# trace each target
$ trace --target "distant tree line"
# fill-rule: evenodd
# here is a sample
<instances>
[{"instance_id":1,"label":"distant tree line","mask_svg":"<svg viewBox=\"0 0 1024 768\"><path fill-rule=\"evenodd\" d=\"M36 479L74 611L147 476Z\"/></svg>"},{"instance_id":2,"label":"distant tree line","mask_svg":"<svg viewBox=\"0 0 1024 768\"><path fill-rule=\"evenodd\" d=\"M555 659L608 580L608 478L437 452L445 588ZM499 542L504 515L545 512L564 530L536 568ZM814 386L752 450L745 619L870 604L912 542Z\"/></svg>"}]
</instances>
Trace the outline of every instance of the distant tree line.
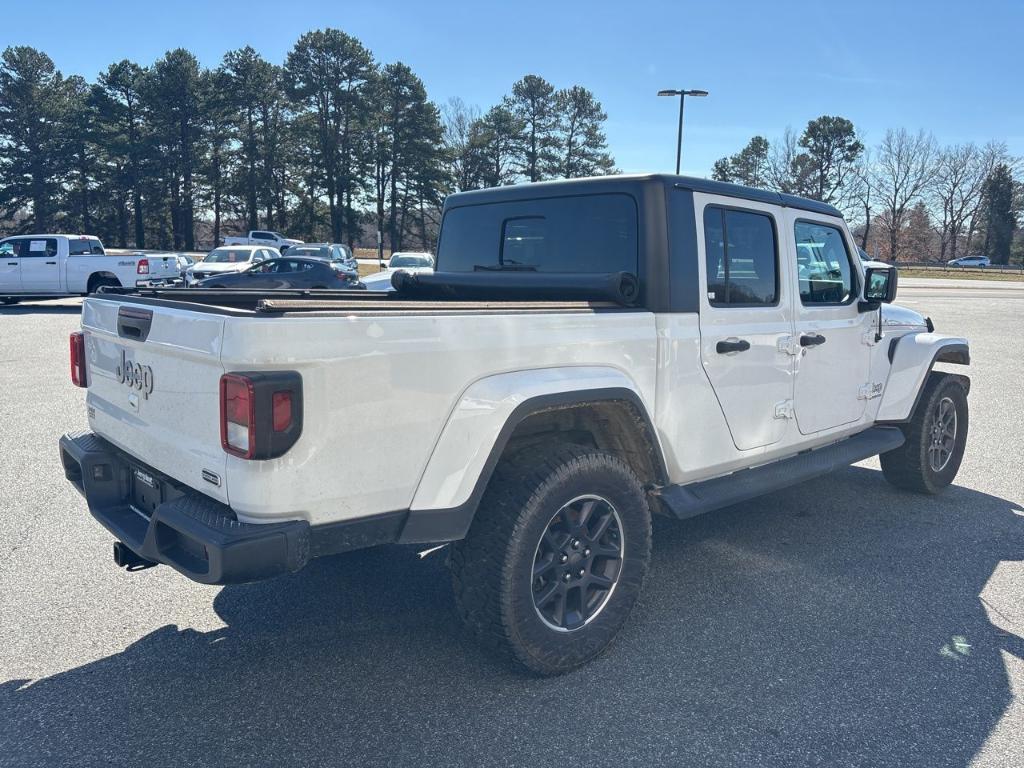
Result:
<instances>
[{"instance_id":1,"label":"distant tree line","mask_svg":"<svg viewBox=\"0 0 1024 768\"><path fill-rule=\"evenodd\" d=\"M1021 168L1020 160L1009 155L1005 145L994 141L980 147L972 143L940 147L929 133L890 129L876 147L866 147L850 120L836 116L822 116L809 121L802 134L787 129L781 138L772 142L758 135L736 154L718 160L713 166L713 178L814 198L838 206L854 224L861 246L873 256L892 261L944 261L966 255L985 254L996 264L1024 261L1024 234L1019 223L1024 206L1024 186L1014 176Z\"/></svg>"},{"instance_id":2,"label":"distant tree line","mask_svg":"<svg viewBox=\"0 0 1024 768\"><path fill-rule=\"evenodd\" d=\"M371 244L379 228L389 248L433 247L442 200L450 192L509 183L609 173L615 170L602 127L607 117L593 93L578 85L559 90L539 76L529 74L512 86L511 93L485 113L454 98L441 108L429 100L421 79L404 63L380 64L360 41L334 28L301 35L281 66L267 61L251 46L227 52L217 69L205 69L187 49L174 49L148 67L126 60L112 64L93 82L60 73L46 53L27 46L8 47L0 57L0 226L5 232L60 231L96 233L112 246L190 250L211 245L237 229L273 229L308 240Z\"/></svg>"}]
</instances>

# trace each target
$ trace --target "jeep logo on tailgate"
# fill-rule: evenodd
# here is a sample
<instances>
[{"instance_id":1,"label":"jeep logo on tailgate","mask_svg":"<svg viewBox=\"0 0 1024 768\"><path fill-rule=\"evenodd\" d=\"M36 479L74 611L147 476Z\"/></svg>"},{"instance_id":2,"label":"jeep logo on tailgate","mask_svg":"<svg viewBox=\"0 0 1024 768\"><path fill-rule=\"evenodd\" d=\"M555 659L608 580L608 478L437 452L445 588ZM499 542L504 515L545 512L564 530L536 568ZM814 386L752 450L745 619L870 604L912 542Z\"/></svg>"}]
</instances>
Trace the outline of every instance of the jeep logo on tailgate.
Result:
<instances>
[{"instance_id":1,"label":"jeep logo on tailgate","mask_svg":"<svg viewBox=\"0 0 1024 768\"><path fill-rule=\"evenodd\" d=\"M151 367L133 362L126 357L126 350L122 349L120 362L115 371L118 382L142 392L145 400L148 396L153 390L153 375Z\"/></svg>"}]
</instances>

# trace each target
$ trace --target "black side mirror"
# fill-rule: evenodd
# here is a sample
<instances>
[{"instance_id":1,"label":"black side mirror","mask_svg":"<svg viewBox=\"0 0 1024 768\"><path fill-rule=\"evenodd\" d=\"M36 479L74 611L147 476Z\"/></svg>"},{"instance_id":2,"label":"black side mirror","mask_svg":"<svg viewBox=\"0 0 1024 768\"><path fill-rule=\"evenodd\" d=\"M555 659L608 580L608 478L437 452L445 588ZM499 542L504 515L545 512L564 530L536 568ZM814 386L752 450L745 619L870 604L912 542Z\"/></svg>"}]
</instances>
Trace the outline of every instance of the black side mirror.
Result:
<instances>
[{"instance_id":1,"label":"black side mirror","mask_svg":"<svg viewBox=\"0 0 1024 768\"><path fill-rule=\"evenodd\" d=\"M898 280L896 267L868 267L865 272L864 300L859 305L861 311L872 311L879 308L882 303L892 303L896 298Z\"/></svg>"}]
</instances>

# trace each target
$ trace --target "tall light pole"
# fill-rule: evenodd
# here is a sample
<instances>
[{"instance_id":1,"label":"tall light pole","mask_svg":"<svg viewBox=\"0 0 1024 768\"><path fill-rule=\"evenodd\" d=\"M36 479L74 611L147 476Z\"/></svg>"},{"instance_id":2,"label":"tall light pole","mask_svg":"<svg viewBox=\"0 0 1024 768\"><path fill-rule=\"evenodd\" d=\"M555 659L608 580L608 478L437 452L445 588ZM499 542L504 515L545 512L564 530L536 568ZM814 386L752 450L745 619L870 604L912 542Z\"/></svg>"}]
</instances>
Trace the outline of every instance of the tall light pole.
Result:
<instances>
[{"instance_id":1,"label":"tall light pole","mask_svg":"<svg viewBox=\"0 0 1024 768\"><path fill-rule=\"evenodd\" d=\"M708 91L702 90L667 89L658 91L658 96L679 96L679 115L677 141L676 174L680 174L681 160L681 150L684 108L685 96L704 97L708 96Z\"/></svg>"}]
</instances>

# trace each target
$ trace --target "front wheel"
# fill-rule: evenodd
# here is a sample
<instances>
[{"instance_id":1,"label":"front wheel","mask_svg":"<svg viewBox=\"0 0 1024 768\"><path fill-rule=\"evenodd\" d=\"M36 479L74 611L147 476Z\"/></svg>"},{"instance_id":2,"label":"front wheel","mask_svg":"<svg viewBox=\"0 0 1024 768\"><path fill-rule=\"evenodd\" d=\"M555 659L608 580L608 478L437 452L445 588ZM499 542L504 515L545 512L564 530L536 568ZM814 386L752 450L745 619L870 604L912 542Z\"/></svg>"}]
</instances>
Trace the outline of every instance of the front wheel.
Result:
<instances>
[{"instance_id":1,"label":"front wheel","mask_svg":"<svg viewBox=\"0 0 1024 768\"><path fill-rule=\"evenodd\" d=\"M647 568L651 542L650 513L640 481L630 467L617 456L582 446L561 446L540 454L530 451L513 460L504 460L496 469L467 537L454 545L451 560L457 609L470 630L490 648L539 674L560 674L571 670L598 656L609 646L626 621L640 591Z\"/></svg>"},{"instance_id":2,"label":"front wheel","mask_svg":"<svg viewBox=\"0 0 1024 768\"><path fill-rule=\"evenodd\" d=\"M880 460L885 478L896 487L917 492L933 494L942 490L955 479L964 454L968 429L969 412L965 388L957 377L941 373L931 373L927 381L916 409L909 423L903 426L906 442L899 448L881 455Z\"/></svg>"}]
</instances>

